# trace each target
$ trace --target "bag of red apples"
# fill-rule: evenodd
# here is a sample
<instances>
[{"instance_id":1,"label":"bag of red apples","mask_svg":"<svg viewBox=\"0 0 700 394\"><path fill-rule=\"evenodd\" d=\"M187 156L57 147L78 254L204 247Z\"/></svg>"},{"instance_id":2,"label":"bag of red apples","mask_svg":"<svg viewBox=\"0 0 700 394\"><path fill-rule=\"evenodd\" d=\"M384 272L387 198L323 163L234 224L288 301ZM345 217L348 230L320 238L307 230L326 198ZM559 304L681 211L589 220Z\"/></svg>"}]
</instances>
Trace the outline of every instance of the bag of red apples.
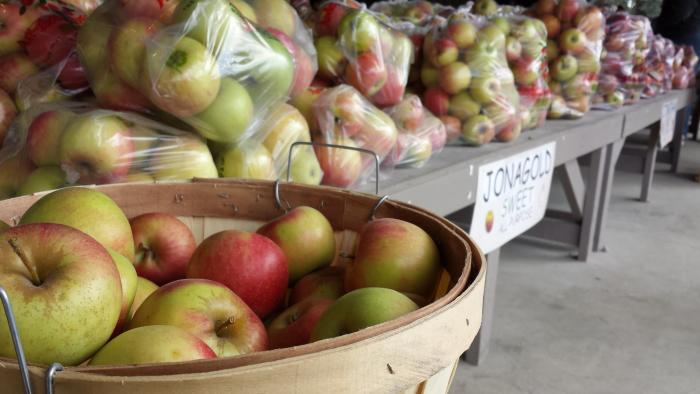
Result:
<instances>
[{"instance_id":1,"label":"bag of red apples","mask_svg":"<svg viewBox=\"0 0 700 394\"><path fill-rule=\"evenodd\" d=\"M217 168L205 140L197 135L174 128L133 113L99 109L88 104L68 101L34 106L18 116L6 138L0 154L0 199L60 188L72 184L95 184L165 180L184 180L196 177L205 178L218 178Z\"/></svg>"},{"instance_id":2,"label":"bag of red apples","mask_svg":"<svg viewBox=\"0 0 700 394\"><path fill-rule=\"evenodd\" d=\"M247 140L264 120L269 110L310 84L315 69L310 36L294 9L286 1L172 0L161 2L154 0L112 0L106 2L92 13L80 29L77 46L81 61L88 73L92 90L101 106L112 109L149 113L171 124L186 124L205 138L222 143L232 143Z\"/></svg>"},{"instance_id":3,"label":"bag of red apples","mask_svg":"<svg viewBox=\"0 0 700 394\"><path fill-rule=\"evenodd\" d=\"M600 9L581 0L540 0L529 10L527 14L542 20L547 28L548 38L547 54L548 52L550 78L549 86L553 96L548 117L555 119L564 118L579 118L590 110L593 93L595 92L600 68L600 59L605 31L605 19Z\"/></svg>"},{"instance_id":4,"label":"bag of red apples","mask_svg":"<svg viewBox=\"0 0 700 394\"><path fill-rule=\"evenodd\" d=\"M601 57L602 67L599 77L599 87L594 102L596 108L605 109L615 109L623 105L636 103L641 98L645 83L645 64L650 48L651 23L647 17L635 15L631 15L626 12L619 11L607 13L606 24L606 36L604 42L604 49Z\"/></svg>"},{"instance_id":5,"label":"bag of red apples","mask_svg":"<svg viewBox=\"0 0 700 394\"><path fill-rule=\"evenodd\" d=\"M413 60L413 44L406 35L381 22L376 14L361 7L357 8L354 4L335 1L327 1L319 9L314 31L316 35L315 42L318 55L319 69L318 77L330 85L345 83L354 87L366 97L372 104L382 107L394 105L402 99L407 83L410 66Z\"/></svg>"},{"instance_id":6,"label":"bag of red apples","mask_svg":"<svg viewBox=\"0 0 700 394\"><path fill-rule=\"evenodd\" d=\"M648 98L654 97L667 91L666 89L667 61L664 57L666 50L666 39L659 35L653 35L650 39L650 50L642 70L645 74L645 86L641 97Z\"/></svg>"},{"instance_id":7,"label":"bag of red apples","mask_svg":"<svg viewBox=\"0 0 700 394\"><path fill-rule=\"evenodd\" d=\"M449 135L454 135L453 130L460 130L462 141L471 146L479 146L487 143L495 138L500 141L510 141L518 137L522 129L519 98L515 85L513 74L508 66L505 50L506 36L501 27L488 21L485 17L476 16L463 11L459 11L452 14L444 25L432 29L425 39L423 47L423 59L422 80L426 87L423 97L424 105L445 123Z\"/></svg>"},{"instance_id":8,"label":"bag of red apples","mask_svg":"<svg viewBox=\"0 0 700 394\"><path fill-rule=\"evenodd\" d=\"M698 59L692 46L684 46L676 46L676 53L674 57L673 68L673 76L672 83L673 89L686 89L694 83L695 73L695 69Z\"/></svg>"}]
</instances>

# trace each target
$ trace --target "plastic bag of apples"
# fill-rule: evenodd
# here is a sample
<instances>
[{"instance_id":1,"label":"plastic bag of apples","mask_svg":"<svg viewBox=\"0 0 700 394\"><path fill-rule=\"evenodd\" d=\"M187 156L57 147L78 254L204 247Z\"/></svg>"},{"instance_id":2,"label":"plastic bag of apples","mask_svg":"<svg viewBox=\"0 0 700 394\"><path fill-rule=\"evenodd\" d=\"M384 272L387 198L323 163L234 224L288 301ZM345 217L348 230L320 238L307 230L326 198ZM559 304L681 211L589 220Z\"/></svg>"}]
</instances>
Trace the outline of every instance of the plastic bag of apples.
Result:
<instances>
[{"instance_id":1,"label":"plastic bag of apples","mask_svg":"<svg viewBox=\"0 0 700 394\"><path fill-rule=\"evenodd\" d=\"M648 18L619 11L606 12L606 34L601 62L602 68L599 77L599 87L594 102L596 108L605 109L614 109L626 104L636 103L641 97L644 86L644 75L640 70L640 66L644 64L650 49L650 44L648 40L651 25Z\"/></svg>"},{"instance_id":2,"label":"plastic bag of apples","mask_svg":"<svg viewBox=\"0 0 700 394\"><path fill-rule=\"evenodd\" d=\"M687 89L690 85L695 73L695 65L697 62L697 58L692 47L680 45L681 46L676 46L676 53L674 57L673 68L673 76L672 83L673 89Z\"/></svg>"},{"instance_id":3,"label":"plastic bag of apples","mask_svg":"<svg viewBox=\"0 0 700 394\"><path fill-rule=\"evenodd\" d=\"M186 124L207 139L224 143L240 142L250 137L252 132L264 121L266 113L278 104L287 100L290 94L310 83L313 72L313 54L307 53L292 37L305 37L309 41L308 33L293 8L283 1L178 0L109 0L95 10L80 29L77 46L81 61L88 73L92 90L101 105L107 108L149 113L170 124Z\"/></svg>"},{"instance_id":4,"label":"plastic bag of apples","mask_svg":"<svg viewBox=\"0 0 700 394\"><path fill-rule=\"evenodd\" d=\"M648 54L642 70L645 74L645 87L642 93L643 98L655 97L656 95L663 94L666 90L667 71L668 67L667 60L664 56L666 51L666 39L659 35L652 35L650 39L650 50Z\"/></svg>"},{"instance_id":5,"label":"plastic bag of apples","mask_svg":"<svg viewBox=\"0 0 700 394\"><path fill-rule=\"evenodd\" d=\"M406 88L410 65L413 60L413 44L407 36L381 21L378 15L352 2L327 1L319 8L314 30L316 35L315 43L319 60L319 70L318 77L331 85L345 83L353 86L375 105L385 107L398 103L402 98Z\"/></svg>"},{"instance_id":6,"label":"plastic bag of apples","mask_svg":"<svg viewBox=\"0 0 700 394\"><path fill-rule=\"evenodd\" d=\"M487 18L470 14L462 9L452 14L444 25L432 29L424 40L422 79L427 88L423 95L423 101L428 109L441 118L449 130L460 129L462 140L468 145L479 146L489 142L494 138L500 141L510 141L518 137L522 129L522 119L519 111L520 105L513 75L508 66L505 49L506 37L500 25L489 22Z\"/></svg>"},{"instance_id":7,"label":"plastic bag of apples","mask_svg":"<svg viewBox=\"0 0 700 394\"><path fill-rule=\"evenodd\" d=\"M444 124L424 107L419 97L408 93L401 102L394 106L383 110L393 119L398 131L398 137L394 150L385 158L385 163L397 167L404 167L419 168L425 165L431 156L440 152L447 141L448 136Z\"/></svg>"},{"instance_id":8,"label":"plastic bag of apples","mask_svg":"<svg viewBox=\"0 0 700 394\"><path fill-rule=\"evenodd\" d=\"M550 77L549 85L553 95L552 103L549 113L549 118L579 118L590 110L592 97L596 89L598 74L601 68L600 59L605 31L605 19L601 10L582 0L540 0L528 11L529 15L536 17L544 22L548 33L548 53Z\"/></svg>"},{"instance_id":9,"label":"plastic bag of apples","mask_svg":"<svg viewBox=\"0 0 700 394\"><path fill-rule=\"evenodd\" d=\"M179 130L133 113L99 109L84 103L64 101L57 103L36 105L18 116L5 139L5 143L0 152L0 199L55 189L71 184L96 184L164 180L184 180L196 177L207 178L218 178L216 166L205 140L195 134Z\"/></svg>"}]
</instances>

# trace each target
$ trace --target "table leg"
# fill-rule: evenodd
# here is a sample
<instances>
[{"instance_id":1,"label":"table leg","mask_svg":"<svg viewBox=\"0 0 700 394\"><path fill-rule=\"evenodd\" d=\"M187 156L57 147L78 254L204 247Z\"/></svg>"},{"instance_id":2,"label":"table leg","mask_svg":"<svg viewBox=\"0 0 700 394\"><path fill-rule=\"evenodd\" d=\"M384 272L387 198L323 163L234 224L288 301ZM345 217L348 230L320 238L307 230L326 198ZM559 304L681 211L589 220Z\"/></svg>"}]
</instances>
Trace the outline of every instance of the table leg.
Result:
<instances>
[{"instance_id":1,"label":"table leg","mask_svg":"<svg viewBox=\"0 0 700 394\"><path fill-rule=\"evenodd\" d=\"M600 202L600 195L603 182L603 175L605 164L605 155L606 147L603 147L591 153L590 170L586 187L586 192L584 205L584 209L578 248L578 261L587 261L589 256L593 250L594 238Z\"/></svg>"},{"instance_id":2,"label":"table leg","mask_svg":"<svg viewBox=\"0 0 700 394\"><path fill-rule=\"evenodd\" d=\"M473 365L479 365L485 358L488 352L491 335L494 306L495 304L496 286L500 254L500 249L496 249L486 256L487 264L487 268L485 282L483 311L482 316L482 325L470 348L462 356L463 360Z\"/></svg>"},{"instance_id":3,"label":"table leg","mask_svg":"<svg viewBox=\"0 0 700 394\"><path fill-rule=\"evenodd\" d=\"M616 165L624 144L624 140L620 140L609 145L606 150L605 159L602 188L601 193L601 199L596 227L593 250L600 251L605 249L603 244L604 234L611 194L613 185L613 181Z\"/></svg>"},{"instance_id":4,"label":"table leg","mask_svg":"<svg viewBox=\"0 0 700 394\"><path fill-rule=\"evenodd\" d=\"M645 158L640 200L642 202L648 202L655 169L656 159L658 149L660 134L659 126L652 129L648 142L647 151Z\"/></svg>"}]
</instances>

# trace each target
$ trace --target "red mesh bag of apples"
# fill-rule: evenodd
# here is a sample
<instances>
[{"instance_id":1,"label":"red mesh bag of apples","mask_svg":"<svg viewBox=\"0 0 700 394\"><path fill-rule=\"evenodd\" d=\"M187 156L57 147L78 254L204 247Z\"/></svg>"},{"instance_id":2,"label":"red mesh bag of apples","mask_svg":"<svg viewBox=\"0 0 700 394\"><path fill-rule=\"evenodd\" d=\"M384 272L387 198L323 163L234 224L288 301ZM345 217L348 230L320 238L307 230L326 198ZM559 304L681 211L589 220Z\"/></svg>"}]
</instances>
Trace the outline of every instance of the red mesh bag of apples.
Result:
<instances>
[{"instance_id":1,"label":"red mesh bag of apples","mask_svg":"<svg viewBox=\"0 0 700 394\"><path fill-rule=\"evenodd\" d=\"M406 35L381 22L377 14L351 3L328 1L319 8L314 29L316 36L315 43L319 60L319 70L318 77L330 85L345 83L353 86L373 104L382 107L394 105L402 99L407 83L410 65L413 60L413 44Z\"/></svg>"},{"instance_id":2,"label":"red mesh bag of apples","mask_svg":"<svg viewBox=\"0 0 700 394\"><path fill-rule=\"evenodd\" d=\"M599 77L599 86L594 102L596 108L605 109L614 109L626 104L638 103L644 89L644 76L642 67L646 61L650 49L649 34L651 30L651 25L648 18L620 11L606 13L606 36L604 42L604 49L601 57L602 67Z\"/></svg>"},{"instance_id":3,"label":"red mesh bag of apples","mask_svg":"<svg viewBox=\"0 0 700 394\"><path fill-rule=\"evenodd\" d=\"M86 103L63 101L62 102L36 105L18 116L5 139L5 143L0 152L0 199L60 188L72 184L96 184L164 180L183 180L195 177L208 178L218 178L217 168L205 140L196 134L182 131L133 113L98 109Z\"/></svg>"},{"instance_id":4,"label":"red mesh bag of apples","mask_svg":"<svg viewBox=\"0 0 700 394\"><path fill-rule=\"evenodd\" d=\"M154 0L112 0L106 2L92 13L80 29L77 45L81 61L87 70L93 92L101 105L107 108L148 113L168 123L185 124L207 139L223 143L239 142L251 137L251 133L264 121L267 112L310 84L314 68L309 34L293 8L284 1L239 0L232 3L227 0L172 0L161 2Z\"/></svg>"},{"instance_id":5,"label":"red mesh bag of apples","mask_svg":"<svg viewBox=\"0 0 700 394\"><path fill-rule=\"evenodd\" d=\"M470 14L464 10L459 10L451 15L444 25L432 29L425 39L423 46L422 82L427 86L422 99L428 109L441 118L452 136L452 130L461 130L461 141L472 146L479 146L488 143L494 138L500 141L511 141L518 137L522 129L522 120L519 110L519 98L513 75L508 66L505 50L506 36L501 28L497 24L489 22L487 18Z\"/></svg>"},{"instance_id":6,"label":"red mesh bag of apples","mask_svg":"<svg viewBox=\"0 0 700 394\"><path fill-rule=\"evenodd\" d=\"M605 35L605 19L601 10L597 7L580 0L539 0L527 13L545 22L548 34L548 53L550 77L549 86L553 95L549 116L554 119L563 118L579 118L590 110L592 98L597 84L603 40Z\"/></svg>"},{"instance_id":7,"label":"red mesh bag of apples","mask_svg":"<svg viewBox=\"0 0 700 394\"><path fill-rule=\"evenodd\" d=\"M390 158L398 138L398 131L391 117L370 103L363 95L350 85L340 85L333 88L326 89L313 101L313 113L320 131L312 136L315 143L330 144L352 148L359 148L375 153L385 169L389 169L393 163ZM373 155L350 149L335 147L315 146L315 151L323 173L322 184L331 186L348 187L360 184L372 179L375 174L376 164Z\"/></svg>"}]
</instances>

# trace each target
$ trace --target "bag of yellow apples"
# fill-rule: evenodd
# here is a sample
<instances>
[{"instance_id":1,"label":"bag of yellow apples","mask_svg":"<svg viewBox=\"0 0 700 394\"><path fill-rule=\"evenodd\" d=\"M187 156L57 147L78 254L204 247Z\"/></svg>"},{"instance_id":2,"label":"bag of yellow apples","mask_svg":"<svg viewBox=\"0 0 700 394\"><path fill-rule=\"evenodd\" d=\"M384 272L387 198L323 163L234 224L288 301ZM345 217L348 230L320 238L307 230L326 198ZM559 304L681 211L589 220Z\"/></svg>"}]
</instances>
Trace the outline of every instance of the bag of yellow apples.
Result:
<instances>
[{"instance_id":1,"label":"bag of yellow apples","mask_svg":"<svg viewBox=\"0 0 700 394\"><path fill-rule=\"evenodd\" d=\"M197 135L174 128L133 113L99 109L84 103L66 101L34 106L17 117L5 139L0 155L0 199L29 194L76 184L94 184L170 180L184 180L194 178L218 178L217 169L205 140Z\"/></svg>"},{"instance_id":2,"label":"bag of yellow apples","mask_svg":"<svg viewBox=\"0 0 700 394\"><path fill-rule=\"evenodd\" d=\"M424 40L423 53L422 80L426 87L423 97L423 101L426 107L443 121L449 130L459 129L461 133L461 140L469 146L479 146L487 143L494 139L505 142L514 140L520 135L523 124L520 112L520 102L513 75L508 66L506 55L506 35L502 27L484 17L471 14L462 9L451 15L444 25L433 28Z\"/></svg>"},{"instance_id":3,"label":"bag of yellow apples","mask_svg":"<svg viewBox=\"0 0 700 394\"><path fill-rule=\"evenodd\" d=\"M564 118L579 118L590 110L593 95L597 88L598 76L601 66L600 60L605 34L605 19L602 12L598 7L590 5L582 0L539 0L527 13L543 21L548 33L547 52L549 63L550 79L549 84L553 97L548 117L555 119Z\"/></svg>"}]
</instances>

